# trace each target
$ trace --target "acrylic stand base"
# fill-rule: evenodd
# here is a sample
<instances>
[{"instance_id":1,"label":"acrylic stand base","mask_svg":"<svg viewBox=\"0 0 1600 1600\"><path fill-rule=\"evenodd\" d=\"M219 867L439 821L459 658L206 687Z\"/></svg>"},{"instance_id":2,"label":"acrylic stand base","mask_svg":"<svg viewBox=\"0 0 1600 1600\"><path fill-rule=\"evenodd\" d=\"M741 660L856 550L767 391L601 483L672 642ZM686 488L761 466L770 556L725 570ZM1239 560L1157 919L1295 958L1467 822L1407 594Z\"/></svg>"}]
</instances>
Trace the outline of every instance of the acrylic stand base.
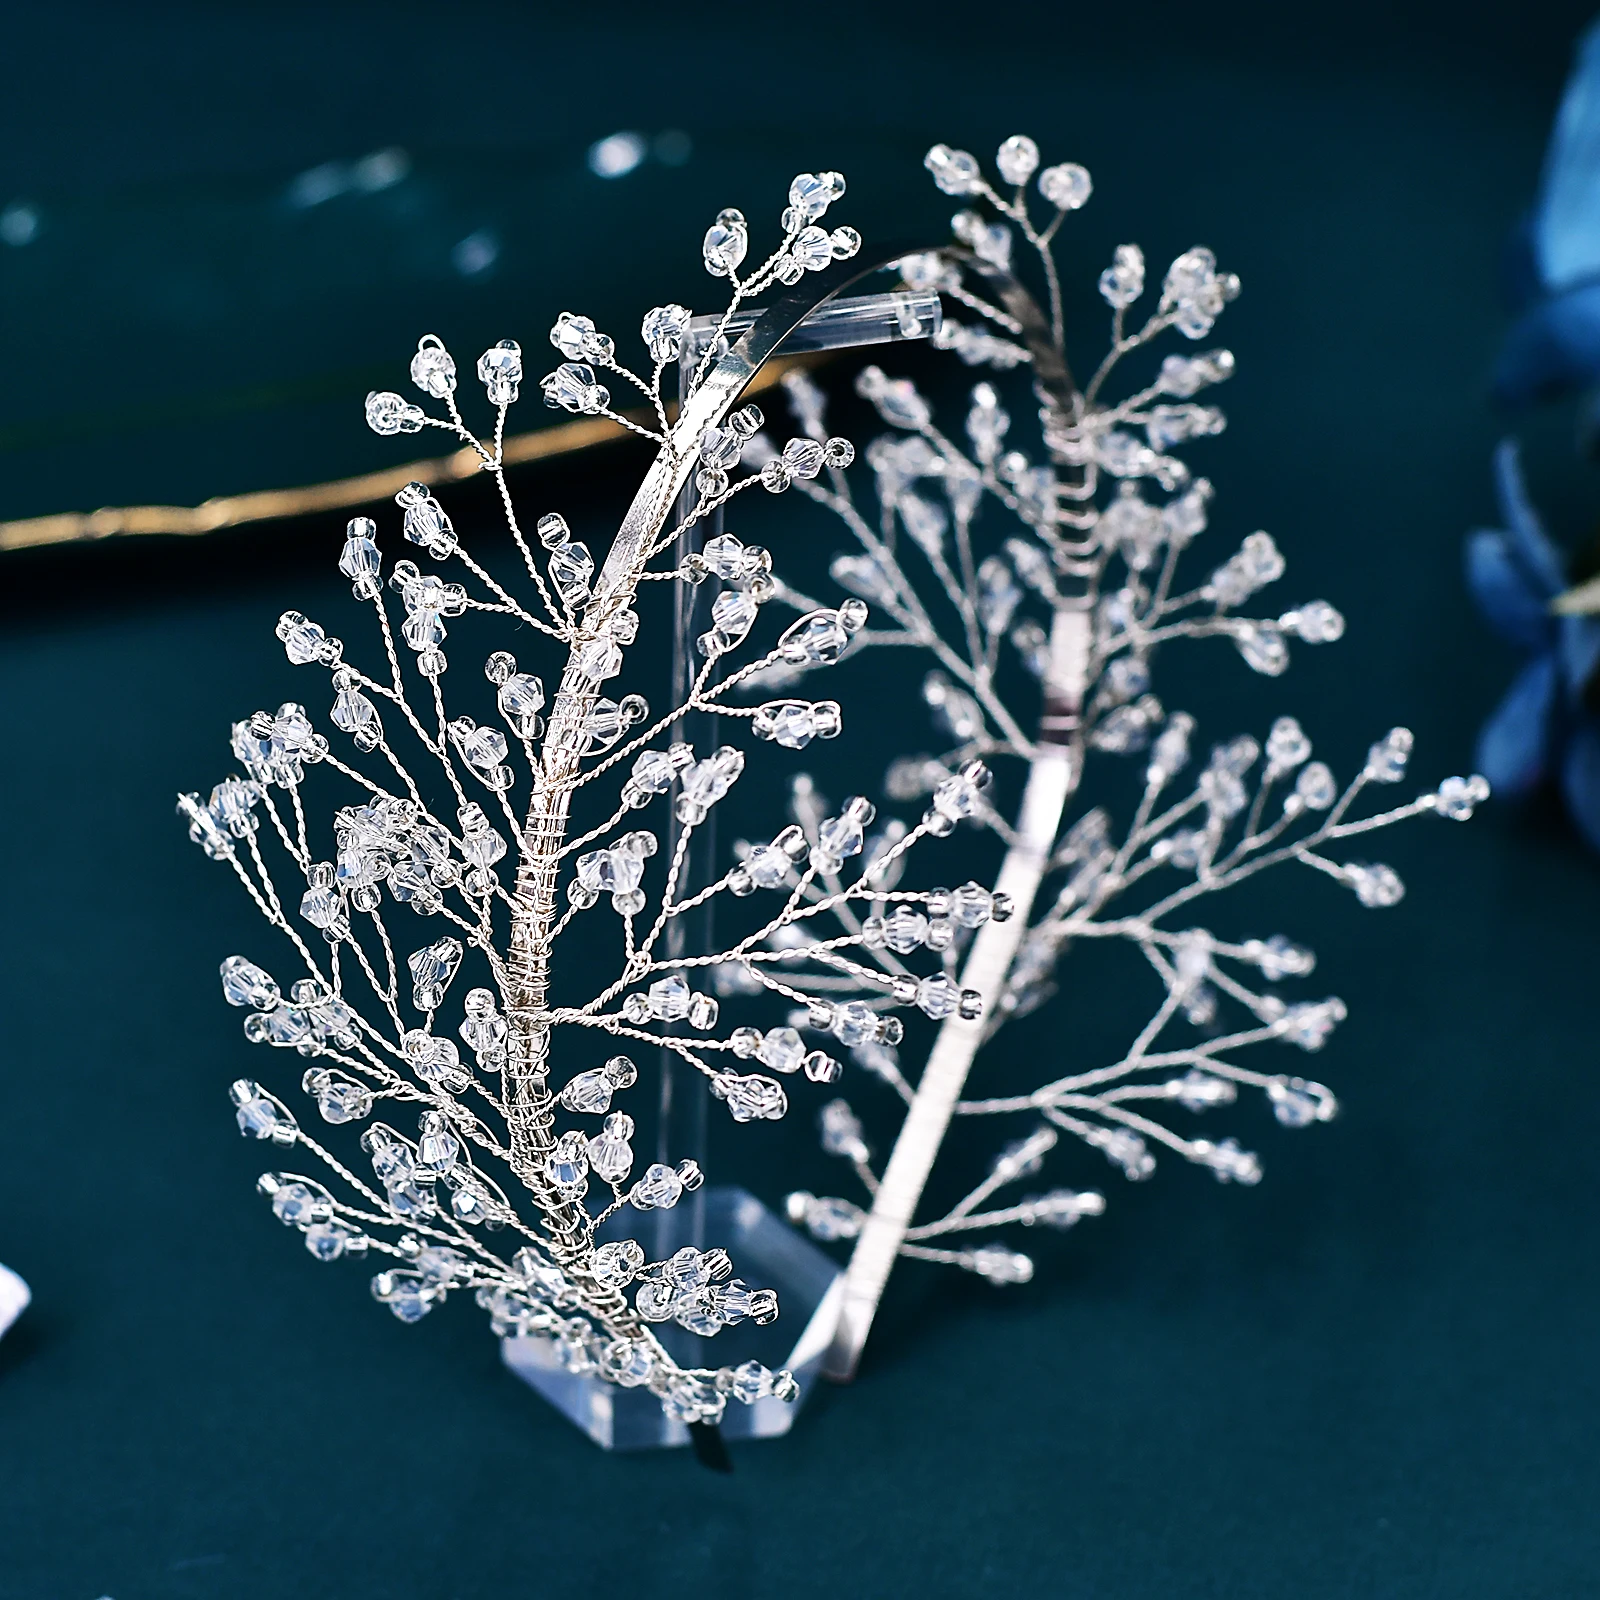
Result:
<instances>
[{"instance_id":1,"label":"acrylic stand base","mask_svg":"<svg viewBox=\"0 0 1600 1600\"><path fill-rule=\"evenodd\" d=\"M777 1290L780 1318L767 1328L746 1322L707 1339L666 1323L655 1330L676 1360L696 1367L733 1366L753 1358L774 1369L788 1367L801 1387L800 1397L791 1403L768 1397L748 1406L730 1399L720 1427L725 1439L772 1437L786 1433L820 1374L821 1360L831 1339L841 1277L838 1265L742 1188L710 1186L699 1194L699 1217L685 1203L655 1219L646 1239L653 1253L663 1256L683 1244L726 1249L746 1283ZM665 1419L658 1400L646 1389L624 1389L566 1371L557 1361L554 1341L539 1336L503 1339L502 1354L506 1365L605 1450L633 1450L682 1446L691 1442L686 1426ZM637 1213L627 1213L639 1233Z\"/></svg>"}]
</instances>

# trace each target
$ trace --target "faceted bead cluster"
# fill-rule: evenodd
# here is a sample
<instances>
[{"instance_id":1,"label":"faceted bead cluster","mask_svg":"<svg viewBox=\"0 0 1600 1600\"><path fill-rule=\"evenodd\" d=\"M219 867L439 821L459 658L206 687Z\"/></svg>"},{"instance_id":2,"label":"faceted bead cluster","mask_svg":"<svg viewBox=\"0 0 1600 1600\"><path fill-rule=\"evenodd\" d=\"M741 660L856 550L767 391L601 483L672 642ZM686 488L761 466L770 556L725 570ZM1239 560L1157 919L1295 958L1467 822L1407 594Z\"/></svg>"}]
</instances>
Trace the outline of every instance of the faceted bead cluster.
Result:
<instances>
[{"instance_id":1,"label":"faceted bead cluster","mask_svg":"<svg viewBox=\"0 0 1600 1600\"><path fill-rule=\"evenodd\" d=\"M679 778L679 794L675 808L679 820L692 826L704 821L711 807L724 798L742 772L745 764L745 754L735 746L724 745L705 758L686 767Z\"/></svg>"},{"instance_id":2,"label":"faceted bead cluster","mask_svg":"<svg viewBox=\"0 0 1600 1600\"><path fill-rule=\"evenodd\" d=\"M620 915L635 916L644 909L646 898L641 887L645 861L657 852L657 840L653 834L640 830L625 835L612 846L588 852L578 857L575 866L576 875L568 887L568 896L573 904L582 907L592 905L602 893L610 894L613 907Z\"/></svg>"},{"instance_id":3,"label":"faceted bead cluster","mask_svg":"<svg viewBox=\"0 0 1600 1600\"><path fill-rule=\"evenodd\" d=\"M635 759L622 791L622 800L631 808L638 809L647 805L652 797L667 792L680 773L693 763L693 750L687 743L676 743L664 751L645 751Z\"/></svg>"},{"instance_id":4,"label":"faceted bead cluster","mask_svg":"<svg viewBox=\"0 0 1600 1600\"><path fill-rule=\"evenodd\" d=\"M549 553L549 570L551 582L563 605L570 610L576 610L587 604L590 597L590 584L594 571L593 559L586 545L572 539L568 523L558 514L551 513L539 518L537 531L541 544Z\"/></svg>"},{"instance_id":5,"label":"faceted bead cluster","mask_svg":"<svg viewBox=\"0 0 1600 1600\"><path fill-rule=\"evenodd\" d=\"M837 701L809 702L791 699L765 703L756 710L751 726L757 737L771 741L787 749L804 749L816 738L832 739L842 730L842 709Z\"/></svg>"},{"instance_id":6,"label":"faceted bead cluster","mask_svg":"<svg viewBox=\"0 0 1600 1600\"><path fill-rule=\"evenodd\" d=\"M788 882L794 872L806 859L809 848L803 832L798 826L791 825L769 843L757 845L749 849L740 865L728 875L728 886L735 895L747 895L758 889L775 889Z\"/></svg>"},{"instance_id":7,"label":"faceted bead cluster","mask_svg":"<svg viewBox=\"0 0 1600 1600\"><path fill-rule=\"evenodd\" d=\"M679 1163L676 1169L661 1163L652 1163L628 1191L628 1203L638 1210L669 1209L677 1204L684 1194L700 1187L704 1180L698 1165L690 1159Z\"/></svg>"},{"instance_id":8,"label":"faceted bead cluster","mask_svg":"<svg viewBox=\"0 0 1600 1600\"><path fill-rule=\"evenodd\" d=\"M763 1325L776 1319L778 1312L776 1295L770 1290L751 1290L740 1280L731 1277L732 1264L724 1250L702 1251L686 1246L639 1280L634 1297L635 1309L645 1322L659 1323L671 1320L690 1331L707 1337L749 1318Z\"/></svg>"},{"instance_id":9,"label":"faceted bead cluster","mask_svg":"<svg viewBox=\"0 0 1600 1600\"><path fill-rule=\"evenodd\" d=\"M396 502L404 510L403 533L407 540L422 547L436 559L443 560L455 553L458 543L452 523L437 500L424 484L414 482L407 485L395 495Z\"/></svg>"},{"instance_id":10,"label":"faceted bead cluster","mask_svg":"<svg viewBox=\"0 0 1600 1600\"><path fill-rule=\"evenodd\" d=\"M988 768L980 761L969 761L958 772L943 779L934 790L930 807L924 814L923 825L929 833L942 838L952 832L958 823L975 816L982 802L982 795L991 780Z\"/></svg>"},{"instance_id":11,"label":"faceted bead cluster","mask_svg":"<svg viewBox=\"0 0 1600 1600\"><path fill-rule=\"evenodd\" d=\"M686 1021L698 1031L708 1031L716 1026L719 1012L718 1002L710 995L693 991L682 973L675 971L651 984L645 992L636 992L628 996L623 1005L623 1014L630 1022L641 1023L653 1020L669 1022Z\"/></svg>"},{"instance_id":12,"label":"faceted bead cluster","mask_svg":"<svg viewBox=\"0 0 1600 1600\"><path fill-rule=\"evenodd\" d=\"M523 370L520 347L515 341L502 340L481 355L477 364L477 376L484 385L489 402L498 407L508 406L517 400L523 375Z\"/></svg>"}]
</instances>

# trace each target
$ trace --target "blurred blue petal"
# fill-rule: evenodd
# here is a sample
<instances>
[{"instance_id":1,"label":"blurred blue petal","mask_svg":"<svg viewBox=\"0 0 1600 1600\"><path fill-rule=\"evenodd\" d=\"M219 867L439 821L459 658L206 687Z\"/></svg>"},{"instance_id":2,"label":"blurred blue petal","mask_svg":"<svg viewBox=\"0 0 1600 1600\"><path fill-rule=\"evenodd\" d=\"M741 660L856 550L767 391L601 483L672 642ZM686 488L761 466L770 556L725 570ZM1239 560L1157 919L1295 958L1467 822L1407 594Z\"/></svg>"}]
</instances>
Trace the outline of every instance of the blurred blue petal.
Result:
<instances>
[{"instance_id":1,"label":"blurred blue petal","mask_svg":"<svg viewBox=\"0 0 1600 1600\"><path fill-rule=\"evenodd\" d=\"M1566 564L1561 553L1548 537L1541 520L1527 493L1520 463L1520 449L1515 440L1505 439L1497 446L1493 461L1496 490L1512 553L1530 579L1534 588L1550 599L1567 587Z\"/></svg>"},{"instance_id":2,"label":"blurred blue petal","mask_svg":"<svg viewBox=\"0 0 1600 1600\"><path fill-rule=\"evenodd\" d=\"M1569 386L1587 386L1600 376L1600 284L1590 283L1539 304L1515 321L1499 354L1492 383L1496 398L1509 405L1521 405Z\"/></svg>"},{"instance_id":3,"label":"blurred blue petal","mask_svg":"<svg viewBox=\"0 0 1600 1600\"><path fill-rule=\"evenodd\" d=\"M1556 620L1548 610L1549 594L1531 583L1524 567L1514 559L1505 533L1478 530L1467 538L1465 550L1466 583L1484 616L1497 633L1530 655L1554 648L1556 641Z\"/></svg>"},{"instance_id":4,"label":"blurred blue petal","mask_svg":"<svg viewBox=\"0 0 1600 1600\"><path fill-rule=\"evenodd\" d=\"M1553 295L1600 274L1600 27L1592 26L1579 43L1576 60L1552 133L1543 176L1541 200L1535 224L1535 253L1544 287Z\"/></svg>"},{"instance_id":5,"label":"blurred blue petal","mask_svg":"<svg viewBox=\"0 0 1600 1600\"><path fill-rule=\"evenodd\" d=\"M1501 266L1503 284L1509 307L1513 312L1520 312L1545 295L1537 254L1537 213L1529 211L1519 218L1505 244Z\"/></svg>"},{"instance_id":6,"label":"blurred blue petal","mask_svg":"<svg viewBox=\"0 0 1600 1600\"><path fill-rule=\"evenodd\" d=\"M1559 654L1563 678L1570 702L1575 706L1580 705L1586 689L1600 663L1600 622L1585 616L1561 618Z\"/></svg>"},{"instance_id":7,"label":"blurred blue petal","mask_svg":"<svg viewBox=\"0 0 1600 1600\"><path fill-rule=\"evenodd\" d=\"M1510 798L1523 796L1535 789L1551 768L1557 684L1556 662L1553 656L1544 656L1524 667L1479 735L1475 766L1486 777L1497 794Z\"/></svg>"},{"instance_id":8,"label":"blurred blue petal","mask_svg":"<svg viewBox=\"0 0 1600 1600\"><path fill-rule=\"evenodd\" d=\"M1572 817L1591 847L1600 851L1600 723L1587 718L1575 730L1566 750L1562 774L1563 787Z\"/></svg>"}]
</instances>

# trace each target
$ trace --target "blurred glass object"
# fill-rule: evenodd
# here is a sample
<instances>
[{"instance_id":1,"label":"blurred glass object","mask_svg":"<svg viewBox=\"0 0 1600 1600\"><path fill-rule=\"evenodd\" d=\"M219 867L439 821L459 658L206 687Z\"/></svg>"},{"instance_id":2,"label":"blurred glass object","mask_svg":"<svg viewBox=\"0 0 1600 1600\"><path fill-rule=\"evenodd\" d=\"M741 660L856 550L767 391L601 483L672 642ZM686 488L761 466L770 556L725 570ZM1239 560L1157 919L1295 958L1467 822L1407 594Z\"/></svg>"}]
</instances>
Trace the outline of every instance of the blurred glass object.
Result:
<instances>
[{"instance_id":1,"label":"blurred glass object","mask_svg":"<svg viewBox=\"0 0 1600 1600\"><path fill-rule=\"evenodd\" d=\"M596 142L590 149L587 158L589 169L597 176L609 179L625 176L639 166L647 154L648 147L642 135L624 130Z\"/></svg>"},{"instance_id":2,"label":"blurred glass object","mask_svg":"<svg viewBox=\"0 0 1600 1600\"><path fill-rule=\"evenodd\" d=\"M0 242L15 248L20 248L32 242L38 233L40 221L39 213L31 204L19 201L11 204L0 211Z\"/></svg>"},{"instance_id":3,"label":"blurred glass object","mask_svg":"<svg viewBox=\"0 0 1600 1600\"><path fill-rule=\"evenodd\" d=\"M403 181L411 169L410 155L402 149L393 147L376 151L356 161L331 161L302 172L290 184L287 195L291 208L306 209L324 203L346 193L374 193Z\"/></svg>"},{"instance_id":4,"label":"blurred glass object","mask_svg":"<svg viewBox=\"0 0 1600 1600\"><path fill-rule=\"evenodd\" d=\"M499 257L500 247L496 235L490 230L478 230L460 241L453 249L451 255L452 264L463 277L477 276L490 268Z\"/></svg>"}]
</instances>

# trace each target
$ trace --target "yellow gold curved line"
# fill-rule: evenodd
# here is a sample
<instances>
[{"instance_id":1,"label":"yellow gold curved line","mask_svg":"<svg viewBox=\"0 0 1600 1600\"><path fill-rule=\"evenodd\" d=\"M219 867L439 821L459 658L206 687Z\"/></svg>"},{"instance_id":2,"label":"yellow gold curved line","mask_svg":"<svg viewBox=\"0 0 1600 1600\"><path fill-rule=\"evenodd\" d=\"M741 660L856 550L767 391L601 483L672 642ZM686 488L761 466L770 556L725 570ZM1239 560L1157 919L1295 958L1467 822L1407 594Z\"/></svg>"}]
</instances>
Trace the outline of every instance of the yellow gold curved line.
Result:
<instances>
[{"instance_id":1,"label":"yellow gold curved line","mask_svg":"<svg viewBox=\"0 0 1600 1600\"><path fill-rule=\"evenodd\" d=\"M389 498L411 481L432 485L468 479L481 469L481 459L475 451L465 448L444 456L314 485L214 497L195 507L153 505L103 508L89 513L69 512L0 523L0 552L128 535L200 535L238 526L363 505ZM588 418L508 437L504 442L504 460L509 466L557 457L630 437L626 429L606 418ZM779 361L762 370L746 391L752 394L772 386L795 361ZM645 427L655 423L654 414L642 410L625 414Z\"/></svg>"}]
</instances>

